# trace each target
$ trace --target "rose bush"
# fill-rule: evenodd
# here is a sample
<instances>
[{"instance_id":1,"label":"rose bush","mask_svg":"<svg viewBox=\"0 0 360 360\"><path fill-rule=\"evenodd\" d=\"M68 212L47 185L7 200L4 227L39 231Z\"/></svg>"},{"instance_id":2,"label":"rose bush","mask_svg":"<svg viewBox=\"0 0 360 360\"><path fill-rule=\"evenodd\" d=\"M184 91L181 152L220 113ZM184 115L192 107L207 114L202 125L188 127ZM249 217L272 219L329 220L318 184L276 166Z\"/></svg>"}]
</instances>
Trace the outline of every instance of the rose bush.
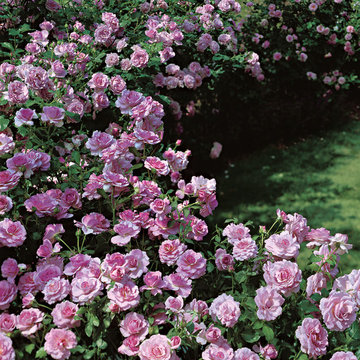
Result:
<instances>
[{"instance_id":1,"label":"rose bush","mask_svg":"<svg viewBox=\"0 0 360 360\"><path fill-rule=\"evenodd\" d=\"M168 97L172 89L201 92L203 83L232 67L241 67L246 54L238 55L241 23L237 22L241 8L235 0L224 0L194 6L193 2L167 3L163 1L110 3L83 1L76 5L49 0L32 3L18 2L4 4L2 10L10 16L2 25L9 37L0 66L1 156L0 184L1 202L0 238L1 254L0 307L0 354L2 359L52 358L57 359L100 359L137 357L148 360L205 359L251 359L270 358L289 359L359 357L360 327L356 320L359 307L358 287L359 269L337 278L339 257L351 249L345 234L332 235L325 229L310 230L305 217L280 212L273 227L255 234L248 224L230 223L211 237L205 220L217 207L215 180L200 176L182 177L192 152L180 150L181 140L169 144L164 139L164 115L171 110L180 117L181 105ZM301 268L297 261L306 242L314 250L307 268Z\"/></svg>"}]
</instances>

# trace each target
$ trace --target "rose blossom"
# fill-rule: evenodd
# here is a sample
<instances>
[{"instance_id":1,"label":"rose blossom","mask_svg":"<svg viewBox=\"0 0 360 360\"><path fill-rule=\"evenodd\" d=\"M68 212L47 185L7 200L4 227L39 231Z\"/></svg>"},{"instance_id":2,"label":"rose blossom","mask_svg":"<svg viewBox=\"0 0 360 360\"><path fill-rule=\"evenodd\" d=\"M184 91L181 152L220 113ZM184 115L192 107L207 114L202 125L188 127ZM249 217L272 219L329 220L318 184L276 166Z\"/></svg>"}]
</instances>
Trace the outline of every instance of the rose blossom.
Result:
<instances>
[{"instance_id":1,"label":"rose blossom","mask_svg":"<svg viewBox=\"0 0 360 360\"><path fill-rule=\"evenodd\" d=\"M14 119L16 128L17 127L19 127L23 125L28 125L30 126L34 124L33 121L33 119L37 119L38 117L35 111L35 110L30 109L26 108L21 108L21 109L17 111Z\"/></svg>"},{"instance_id":2,"label":"rose blossom","mask_svg":"<svg viewBox=\"0 0 360 360\"><path fill-rule=\"evenodd\" d=\"M68 330L60 329L56 329L52 328L45 336L44 350L54 359L64 360L69 358L71 355L70 349L73 349L77 344L77 340L75 335L72 331Z\"/></svg>"},{"instance_id":3,"label":"rose blossom","mask_svg":"<svg viewBox=\"0 0 360 360\"><path fill-rule=\"evenodd\" d=\"M140 340L137 335L130 335L129 337L125 338L122 344L118 349L118 351L121 355L122 354L130 356L134 356L137 355L139 350Z\"/></svg>"},{"instance_id":4,"label":"rose blossom","mask_svg":"<svg viewBox=\"0 0 360 360\"><path fill-rule=\"evenodd\" d=\"M103 285L98 278L90 277L77 277L72 280L71 285L71 297L74 302L78 302L81 305L86 303L90 303L95 297L102 294L101 290L103 289Z\"/></svg>"},{"instance_id":5,"label":"rose blossom","mask_svg":"<svg viewBox=\"0 0 360 360\"><path fill-rule=\"evenodd\" d=\"M176 263L182 253L184 253L187 247L185 244L181 243L179 239L174 239L176 240L166 240L162 242L159 248L159 257L161 262L166 264L170 266Z\"/></svg>"},{"instance_id":6,"label":"rose blossom","mask_svg":"<svg viewBox=\"0 0 360 360\"><path fill-rule=\"evenodd\" d=\"M45 301L49 304L53 304L62 300L70 293L71 287L70 289L70 284L68 280L59 278L59 276L48 281L42 291L44 294L44 301Z\"/></svg>"},{"instance_id":7,"label":"rose blossom","mask_svg":"<svg viewBox=\"0 0 360 360\"><path fill-rule=\"evenodd\" d=\"M219 271L230 271L234 269L233 264L234 264L234 260L232 256L228 254L227 254L226 250L220 248L216 250L215 258L216 256L215 263Z\"/></svg>"},{"instance_id":8,"label":"rose blossom","mask_svg":"<svg viewBox=\"0 0 360 360\"><path fill-rule=\"evenodd\" d=\"M122 77L120 75L116 75L110 79L110 90L116 95L120 95L125 88L126 88L126 84Z\"/></svg>"},{"instance_id":9,"label":"rose blossom","mask_svg":"<svg viewBox=\"0 0 360 360\"><path fill-rule=\"evenodd\" d=\"M44 313L39 310L35 308L32 308L28 309L24 309L17 317L16 327L20 330L22 335L26 337L35 333L42 327L42 322L44 317Z\"/></svg>"},{"instance_id":10,"label":"rose blossom","mask_svg":"<svg viewBox=\"0 0 360 360\"><path fill-rule=\"evenodd\" d=\"M79 308L78 305L75 304L69 301L65 301L57 304L52 311L51 316L53 317L53 321L56 326L60 328L70 328L77 327L81 325L81 320L75 320L74 318Z\"/></svg>"},{"instance_id":11,"label":"rose blossom","mask_svg":"<svg viewBox=\"0 0 360 360\"><path fill-rule=\"evenodd\" d=\"M3 154L9 153L13 151L15 147L15 143L12 136L7 136L5 133L1 133L0 136L0 155L5 155Z\"/></svg>"},{"instance_id":12,"label":"rose blossom","mask_svg":"<svg viewBox=\"0 0 360 360\"><path fill-rule=\"evenodd\" d=\"M329 330L338 331L343 331L351 326L351 325L356 319L356 313L358 309L356 304L349 294L344 292L340 292L332 291L328 298L322 298L320 301L320 310L324 320L325 324Z\"/></svg>"},{"instance_id":13,"label":"rose blossom","mask_svg":"<svg viewBox=\"0 0 360 360\"><path fill-rule=\"evenodd\" d=\"M82 218L81 222L75 221L74 222L76 227L82 228L81 229L85 235L92 234L96 235L108 230L109 226L110 228L110 223L103 215L99 213L92 212L92 213L86 215Z\"/></svg>"},{"instance_id":14,"label":"rose blossom","mask_svg":"<svg viewBox=\"0 0 360 360\"><path fill-rule=\"evenodd\" d=\"M219 342L215 343L211 343L202 353L202 359L205 360L229 359L233 359L234 354L233 350L225 340L220 340Z\"/></svg>"},{"instance_id":15,"label":"rose blossom","mask_svg":"<svg viewBox=\"0 0 360 360\"><path fill-rule=\"evenodd\" d=\"M235 351L234 355L233 360L260 360L259 356L248 348L244 347Z\"/></svg>"},{"instance_id":16,"label":"rose blossom","mask_svg":"<svg viewBox=\"0 0 360 360\"><path fill-rule=\"evenodd\" d=\"M22 175L22 173L21 172L17 172L10 170L3 170L5 171L0 171L0 192L2 192L10 190L16 187Z\"/></svg>"},{"instance_id":17,"label":"rose blossom","mask_svg":"<svg viewBox=\"0 0 360 360\"><path fill-rule=\"evenodd\" d=\"M282 314L282 310L281 306L285 300L276 290L268 286L266 287L262 287L256 290L256 294L254 300L258 308L257 315L260 320L270 321L275 319Z\"/></svg>"},{"instance_id":18,"label":"rose blossom","mask_svg":"<svg viewBox=\"0 0 360 360\"><path fill-rule=\"evenodd\" d=\"M118 306L119 311L124 311L135 307L139 304L140 300L139 290L136 284L130 280L122 283L117 283L108 291L107 295L110 300Z\"/></svg>"},{"instance_id":19,"label":"rose blossom","mask_svg":"<svg viewBox=\"0 0 360 360\"><path fill-rule=\"evenodd\" d=\"M153 335L148 339L143 342L140 346L138 355L140 358L140 360L170 360L172 351L170 345L170 341L165 335L161 335Z\"/></svg>"},{"instance_id":20,"label":"rose blossom","mask_svg":"<svg viewBox=\"0 0 360 360\"><path fill-rule=\"evenodd\" d=\"M219 158L220 154L222 150L222 144L218 142L214 142L209 155L211 159L214 159Z\"/></svg>"},{"instance_id":21,"label":"rose blossom","mask_svg":"<svg viewBox=\"0 0 360 360\"><path fill-rule=\"evenodd\" d=\"M129 275L129 277L134 279L139 278L142 274L147 272L148 271L147 267L149 264L149 258L146 253L147 252L142 251L139 249L133 249L132 251L125 256L125 262L124 266L126 270Z\"/></svg>"},{"instance_id":22,"label":"rose blossom","mask_svg":"<svg viewBox=\"0 0 360 360\"><path fill-rule=\"evenodd\" d=\"M165 287L166 289L175 291L176 294L181 296L185 298L190 295L190 294L192 290L192 285L191 287L192 280L178 273L174 273L164 277Z\"/></svg>"},{"instance_id":23,"label":"rose blossom","mask_svg":"<svg viewBox=\"0 0 360 360\"><path fill-rule=\"evenodd\" d=\"M12 345L12 341L9 337L4 334L0 332L0 351L1 359L4 360L15 360L15 353L14 349Z\"/></svg>"},{"instance_id":24,"label":"rose blossom","mask_svg":"<svg viewBox=\"0 0 360 360\"><path fill-rule=\"evenodd\" d=\"M201 254L196 252L192 250L187 250L180 256L176 263L178 267L176 270L179 273L191 279L198 279L206 273L206 261Z\"/></svg>"},{"instance_id":25,"label":"rose blossom","mask_svg":"<svg viewBox=\"0 0 360 360\"><path fill-rule=\"evenodd\" d=\"M287 260L283 260L272 263L269 260L263 267L264 275L263 275L267 285L271 286L280 292L286 297L291 295L294 292L298 292L300 288L301 276L301 271L296 263L291 262Z\"/></svg>"},{"instance_id":26,"label":"rose blossom","mask_svg":"<svg viewBox=\"0 0 360 360\"><path fill-rule=\"evenodd\" d=\"M118 65L119 61L119 57L118 54L114 53L109 53L111 54L107 54L106 57L105 61L106 67L110 67Z\"/></svg>"},{"instance_id":27,"label":"rose blossom","mask_svg":"<svg viewBox=\"0 0 360 360\"><path fill-rule=\"evenodd\" d=\"M321 290L327 287L327 277L321 272L315 274L308 277L307 280L306 293L308 298L310 298L312 294L316 293L321 294ZM311 298L310 301L312 301Z\"/></svg>"},{"instance_id":28,"label":"rose blossom","mask_svg":"<svg viewBox=\"0 0 360 360\"><path fill-rule=\"evenodd\" d=\"M26 231L23 225L18 221L14 222L6 217L4 220L0 222L0 245L8 247L17 247L23 244L26 238Z\"/></svg>"},{"instance_id":29,"label":"rose blossom","mask_svg":"<svg viewBox=\"0 0 360 360\"><path fill-rule=\"evenodd\" d=\"M287 259L296 258L299 254L300 245L297 241L296 237L293 237L288 231L284 231L279 234L274 234L269 237L265 242L265 248L275 256L280 258Z\"/></svg>"},{"instance_id":30,"label":"rose blossom","mask_svg":"<svg viewBox=\"0 0 360 360\"><path fill-rule=\"evenodd\" d=\"M12 280L16 277L19 272L19 268L18 264L16 260L12 258L8 258L2 263L1 268L1 275L5 278Z\"/></svg>"},{"instance_id":31,"label":"rose blossom","mask_svg":"<svg viewBox=\"0 0 360 360\"><path fill-rule=\"evenodd\" d=\"M137 225L130 221L120 221L120 223L114 226L114 230L118 235L114 236L111 238L111 242L119 246L123 246L129 243L131 239L132 238L136 238L140 232L141 231L141 227Z\"/></svg>"},{"instance_id":32,"label":"rose blossom","mask_svg":"<svg viewBox=\"0 0 360 360\"><path fill-rule=\"evenodd\" d=\"M145 285L140 288L140 291L149 290L150 290L152 295L155 295L163 293L162 292L161 287L162 289L165 285L165 284L162 279L162 275L160 271L156 271L152 272L147 272L143 279L145 284Z\"/></svg>"},{"instance_id":33,"label":"rose blossom","mask_svg":"<svg viewBox=\"0 0 360 360\"><path fill-rule=\"evenodd\" d=\"M261 345L260 348L260 352L263 357L268 360L271 359L276 359L278 355L278 351L276 350L275 346L271 344L267 344L264 348Z\"/></svg>"},{"instance_id":34,"label":"rose blossom","mask_svg":"<svg viewBox=\"0 0 360 360\"><path fill-rule=\"evenodd\" d=\"M178 312L183 308L184 302L182 297L180 296L174 297L170 296L166 299L165 304L165 309L170 310L173 312Z\"/></svg>"},{"instance_id":35,"label":"rose blossom","mask_svg":"<svg viewBox=\"0 0 360 360\"><path fill-rule=\"evenodd\" d=\"M65 110L61 108L54 106L44 106L43 109L43 113L40 114L41 118L41 120L45 122L49 122L50 124L54 124L57 128L62 126L64 122L63 122L65 114Z\"/></svg>"},{"instance_id":36,"label":"rose blossom","mask_svg":"<svg viewBox=\"0 0 360 360\"><path fill-rule=\"evenodd\" d=\"M5 195L0 195L0 215L3 215L7 212L12 209L13 205L11 198Z\"/></svg>"},{"instance_id":37,"label":"rose blossom","mask_svg":"<svg viewBox=\"0 0 360 360\"><path fill-rule=\"evenodd\" d=\"M310 356L310 358L316 358L327 353L326 348L328 344L328 334L326 330L322 326L319 320L310 318L305 318L302 323L297 329L295 333L296 337L299 339L301 346L301 351L302 351Z\"/></svg>"},{"instance_id":38,"label":"rose blossom","mask_svg":"<svg viewBox=\"0 0 360 360\"><path fill-rule=\"evenodd\" d=\"M125 337L128 337L132 335L136 335L139 339L140 340L144 340L146 336L148 333L149 327L149 323L145 320L144 315L133 312L131 312L126 314L125 318L120 322L120 330L121 334Z\"/></svg>"},{"instance_id":39,"label":"rose blossom","mask_svg":"<svg viewBox=\"0 0 360 360\"><path fill-rule=\"evenodd\" d=\"M237 260L241 261L248 260L257 256L258 252L258 248L255 241L252 238L248 237L240 240L234 241L233 246L234 244L233 253L233 257Z\"/></svg>"},{"instance_id":40,"label":"rose blossom","mask_svg":"<svg viewBox=\"0 0 360 360\"><path fill-rule=\"evenodd\" d=\"M137 45L133 45L135 46L132 46L133 53L131 54L130 59L132 65L138 68L142 68L146 67L147 64L149 59L149 56L147 52L139 46Z\"/></svg>"},{"instance_id":41,"label":"rose blossom","mask_svg":"<svg viewBox=\"0 0 360 360\"><path fill-rule=\"evenodd\" d=\"M16 315L3 312L4 313L0 314L0 334L1 332L6 333L10 333L15 329L16 325ZM1 346L0 348L1 350ZM1 352L0 354L1 356Z\"/></svg>"},{"instance_id":42,"label":"rose blossom","mask_svg":"<svg viewBox=\"0 0 360 360\"><path fill-rule=\"evenodd\" d=\"M239 303L235 301L231 295L227 295L224 293L213 300L213 301L209 309L209 313L214 321L220 320L221 323L227 327L233 327L239 319L240 313Z\"/></svg>"},{"instance_id":43,"label":"rose blossom","mask_svg":"<svg viewBox=\"0 0 360 360\"><path fill-rule=\"evenodd\" d=\"M11 103L17 104L21 104L26 103L29 98L29 91L26 85L23 83L19 81L13 81L8 85L8 89L7 98Z\"/></svg>"},{"instance_id":44,"label":"rose blossom","mask_svg":"<svg viewBox=\"0 0 360 360\"><path fill-rule=\"evenodd\" d=\"M241 239L250 237L249 232L250 234L250 230L242 224L237 225L233 223L227 225L223 231L222 235L227 237L228 242L232 244L233 244L237 241L234 240L241 240Z\"/></svg>"},{"instance_id":45,"label":"rose blossom","mask_svg":"<svg viewBox=\"0 0 360 360\"><path fill-rule=\"evenodd\" d=\"M332 360L357 360L357 357L353 354L355 353L349 352L345 352L341 351L333 354L333 356L329 359Z\"/></svg>"},{"instance_id":46,"label":"rose blossom","mask_svg":"<svg viewBox=\"0 0 360 360\"><path fill-rule=\"evenodd\" d=\"M155 157L147 157L147 158L144 162L144 167L150 170L154 170L157 176L164 175L164 176L169 174L170 170L168 163L166 160L160 160L159 158Z\"/></svg>"}]
</instances>

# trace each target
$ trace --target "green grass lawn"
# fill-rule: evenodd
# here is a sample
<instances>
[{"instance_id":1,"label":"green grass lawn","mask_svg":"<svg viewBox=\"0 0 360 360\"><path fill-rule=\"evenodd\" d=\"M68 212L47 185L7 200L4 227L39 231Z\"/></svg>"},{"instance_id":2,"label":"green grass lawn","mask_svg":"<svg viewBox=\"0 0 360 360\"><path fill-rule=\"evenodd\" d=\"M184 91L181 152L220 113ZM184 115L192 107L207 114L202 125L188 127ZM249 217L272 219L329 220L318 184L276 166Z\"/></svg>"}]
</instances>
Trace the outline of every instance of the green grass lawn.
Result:
<instances>
[{"instance_id":1,"label":"green grass lawn","mask_svg":"<svg viewBox=\"0 0 360 360\"><path fill-rule=\"evenodd\" d=\"M346 272L352 268L360 268L360 122L353 122L333 131L327 132L321 137L311 137L282 150L273 146L252 155L231 165L222 176L217 176L219 208L215 212L214 220L220 225L227 218L236 217L243 221L252 220L256 226L260 224L270 225L275 219L277 207L288 213L300 213L308 219L308 223L312 228L325 227L330 230L332 234L339 232L348 234L349 242L353 244L355 250L343 256L341 262L342 270Z\"/></svg>"}]
</instances>

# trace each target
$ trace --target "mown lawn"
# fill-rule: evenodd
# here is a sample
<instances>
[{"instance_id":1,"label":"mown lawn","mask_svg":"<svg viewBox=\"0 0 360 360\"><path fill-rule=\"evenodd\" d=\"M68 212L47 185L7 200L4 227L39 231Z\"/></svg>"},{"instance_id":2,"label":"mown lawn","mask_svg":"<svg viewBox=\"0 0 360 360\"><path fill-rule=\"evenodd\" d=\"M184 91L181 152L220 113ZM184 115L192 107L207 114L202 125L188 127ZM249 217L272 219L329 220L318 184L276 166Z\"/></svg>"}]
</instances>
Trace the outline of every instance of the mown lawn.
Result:
<instances>
[{"instance_id":1,"label":"mown lawn","mask_svg":"<svg viewBox=\"0 0 360 360\"><path fill-rule=\"evenodd\" d=\"M219 207L215 213L214 220L220 225L225 218L237 217L241 221L253 220L256 227L260 224L268 225L272 223L276 216L275 212L278 207L288 213L298 212L308 219L308 223L312 228L325 227L330 230L332 234L339 232L348 234L349 240L354 246L354 251L347 255L343 256L340 264L344 272L356 268L360 268L360 122L353 122L344 126L339 126L338 130L325 133L321 136L311 137L286 148L269 147L231 165L221 177L217 176ZM302 256L307 256L306 251Z\"/></svg>"}]
</instances>

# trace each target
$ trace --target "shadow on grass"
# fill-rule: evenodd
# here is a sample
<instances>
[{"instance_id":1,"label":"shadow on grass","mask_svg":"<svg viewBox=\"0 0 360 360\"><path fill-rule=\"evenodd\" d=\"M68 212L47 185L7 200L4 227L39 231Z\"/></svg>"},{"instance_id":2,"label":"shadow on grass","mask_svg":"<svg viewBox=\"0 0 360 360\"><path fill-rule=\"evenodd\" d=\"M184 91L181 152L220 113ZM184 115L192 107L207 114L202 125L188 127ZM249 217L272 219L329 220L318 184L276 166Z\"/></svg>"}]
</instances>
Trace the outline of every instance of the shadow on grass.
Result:
<instances>
[{"instance_id":1,"label":"shadow on grass","mask_svg":"<svg viewBox=\"0 0 360 360\"><path fill-rule=\"evenodd\" d=\"M226 218L237 218L243 222L249 220L253 220L255 225L270 225L276 217L276 209L279 208L288 213L300 213L308 219L308 223L312 228L325 227L329 229L332 234L339 232L348 234L350 242L354 245L355 253L345 256L350 266L359 267L360 259L360 123L354 122L339 130L327 133L320 137L312 137L297 143L287 148L281 148L270 147L229 166L225 173L217 177L219 207L215 212L212 222L221 225Z\"/></svg>"}]
</instances>

